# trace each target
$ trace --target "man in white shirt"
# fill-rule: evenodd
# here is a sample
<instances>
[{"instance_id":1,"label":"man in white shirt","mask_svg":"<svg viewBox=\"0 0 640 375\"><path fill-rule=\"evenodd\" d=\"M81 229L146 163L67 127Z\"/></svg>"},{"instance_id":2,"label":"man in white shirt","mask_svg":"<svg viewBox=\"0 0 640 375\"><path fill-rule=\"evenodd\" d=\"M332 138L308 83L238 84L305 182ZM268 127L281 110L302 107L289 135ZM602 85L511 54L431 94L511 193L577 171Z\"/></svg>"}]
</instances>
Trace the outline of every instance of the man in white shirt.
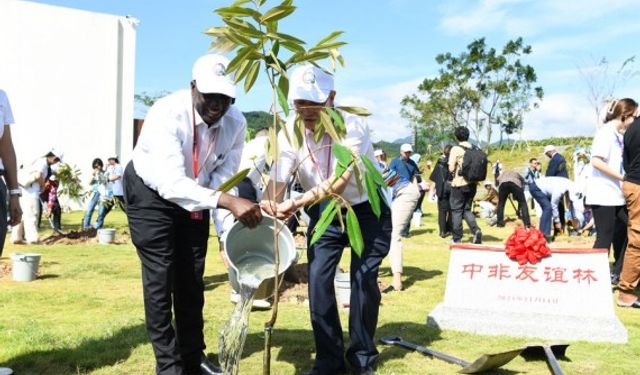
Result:
<instances>
[{"instance_id":1,"label":"man in white shirt","mask_svg":"<svg viewBox=\"0 0 640 375\"><path fill-rule=\"evenodd\" d=\"M319 125L320 113L326 107L333 107L335 94L333 76L312 65L302 65L290 73L289 98L304 123L303 144L298 148L292 145L282 130L278 136L279 155L277 168L272 168L271 177L261 205L264 210L283 219L289 217L302 207L306 207L311 220L307 231L310 239L330 191L339 195L350 204L358 218L364 242L364 248L360 257L352 251L350 268L351 294L349 317L350 346L346 351L346 358L356 374L372 374L378 355L374 340L381 295L377 283L379 266L389 250L392 226L389 208L382 202L380 219L373 213L366 191L360 191L355 177L349 169L336 180L335 171L338 162L331 154L332 139L325 133L319 141L314 140L314 129ZM334 278L343 250L349 243L348 234L342 230L339 220L335 218L318 241L308 247L307 256L309 263L309 305L316 350L315 364L308 374L315 375L340 374L346 371L344 343L334 288ZM365 155L375 164L374 151L368 127L363 117L342 113L347 135L339 142L357 155ZM298 178L305 192L300 196L282 201L287 181L296 168ZM294 133L296 113L292 113L285 126L290 135Z\"/></svg>"},{"instance_id":2,"label":"man in white shirt","mask_svg":"<svg viewBox=\"0 0 640 375\"><path fill-rule=\"evenodd\" d=\"M106 169L105 174L107 180L106 193L101 195L100 205L98 210L98 214L94 228L99 229L103 227L105 218L114 206L117 205L125 212L124 191L122 178L124 171L117 156L112 157L108 158L108 165Z\"/></svg>"},{"instance_id":3,"label":"man in white shirt","mask_svg":"<svg viewBox=\"0 0 640 375\"><path fill-rule=\"evenodd\" d=\"M11 107L6 93L0 89L0 256L2 255L7 229L7 216L11 217L8 224L13 226L18 224L22 219L22 213L19 200L21 195L21 191L18 185L17 174L16 156L11 136L10 125L14 123ZM9 196L9 205L7 208L7 193Z\"/></svg>"},{"instance_id":4,"label":"man in white shirt","mask_svg":"<svg viewBox=\"0 0 640 375\"><path fill-rule=\"evenodd\" d=\"M539 230L543 232L547 241L552 241L551 232L551 225L552 221L555 228L559 228L561 220L559 206L565 193L569 192L569 198L572 202L578 199L582 199L582 195L572 181L565 177L541 177L530 184L530 187L536 187L542 194L533 194L534 199L539 203L542 208L542 215L540 218L540 225Z\"/></svg>"},{"instance_id":5,"label":"man in white shirt","mask_svg":"<svg viewBox=\"0 0 640 375\"><path fill-rule=\"evenodd\" d=\"M201 57L194 63L190 90L181 90L157 101L149 110L131 161L126 167L124 175L124 194L131 235L141 261L146 325L156 358L156 371L158 375L215 374L221 371L204 358L203 314L204 296L203 274L210 225L208 211L217 208L227 209L246 226L255 227L262 219L258 204L215 190L237 172L245 138L246 121L239 109L232 105L235 97L235 86L231 77L226 75L227 59L219 55L208 54ZM175 315L175 329L171 324Z\"/></svg>"},{"instance_id":6,"label":"man in white shirt","mask_svg":"<svg viewBox=\"0 0 640 375\"><path fill-rule=\"evenodd\" d=\"M19 181L22 191L20 200L20 204L24 211L22 217L22 221L12 228L11 239L14 244L21 243L34 244L39 242L38 229L42 212L42 204L40 195L43 191L46 181L51 175L51 166L59 162L63 156L61 152L55 149L51 149L47 154L40 158L36 159L33 163L22 168L19 173Z\"/></svg>"}]
</instances>

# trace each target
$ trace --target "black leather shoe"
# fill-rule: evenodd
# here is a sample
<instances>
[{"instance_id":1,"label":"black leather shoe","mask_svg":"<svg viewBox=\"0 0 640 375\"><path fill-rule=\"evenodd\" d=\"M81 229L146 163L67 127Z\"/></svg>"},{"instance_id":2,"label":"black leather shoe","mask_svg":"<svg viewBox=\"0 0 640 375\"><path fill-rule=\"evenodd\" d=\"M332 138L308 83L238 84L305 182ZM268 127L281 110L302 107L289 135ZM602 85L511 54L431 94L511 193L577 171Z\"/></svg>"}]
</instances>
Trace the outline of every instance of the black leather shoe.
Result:
<instances>
[{"instance_id":1,"label":"black leather shoe","mask_svg":"<svg viewBox=\"0 0 640 375\"><path fill-rule=\"evenodd\" d=\"M353 374L358 375L375 375L375 372L372 367L368 366L369 367L359 368L354 368L353 370Z\"/></svg>"},{"instance_id":2,"label":"black leather shoe","mask_svg":"<svg viewBox=\"0 0 640 375\"><path fill-rule=\"evenodd\" d=\"M473 237L473 241L472 239L473 244L481 244L482 242L482 232L479 230L478 230L474 233Z\"/></svg>"},{"instance_id":3,"label":"black leather shoe","mask_svg":"<svg viewBox=\"0 0 640 375\"><path fill-rule=\"evenodd\" d=\"M200 364L200 371L201 375L223 375L223 373L221 369L205 358Z\"/></svg>"}]
</instances>

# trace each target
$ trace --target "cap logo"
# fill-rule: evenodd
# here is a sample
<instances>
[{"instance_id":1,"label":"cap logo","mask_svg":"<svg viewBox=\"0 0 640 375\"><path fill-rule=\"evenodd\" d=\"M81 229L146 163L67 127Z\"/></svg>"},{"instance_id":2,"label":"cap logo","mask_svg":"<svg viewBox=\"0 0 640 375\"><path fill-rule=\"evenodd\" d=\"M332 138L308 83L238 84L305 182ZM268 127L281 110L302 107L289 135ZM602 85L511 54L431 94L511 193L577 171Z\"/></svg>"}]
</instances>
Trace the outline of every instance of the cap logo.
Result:
<instances>
[{"instance_id":1,"label":"cap logo","mask_svg":"<svg viewBox=\"0 0 640 375\"><path fill-rule=\"evenodd\" d=\"M226 70L225 66L221 63L217 63L214 68L214 73L218 76L223 76L226 74Z\"/></svg>"},{"instance_id":2,"label":"cap logo","mask_svg":"<svg viewBox=\"0 0 640 375\"><path fill-rule=\"evenodd\" d=\"M315 84L316 82L316 78L314 73L312 69L308 69L303 75L303 82L306 84Z\"/></svg>"}]
</instances>

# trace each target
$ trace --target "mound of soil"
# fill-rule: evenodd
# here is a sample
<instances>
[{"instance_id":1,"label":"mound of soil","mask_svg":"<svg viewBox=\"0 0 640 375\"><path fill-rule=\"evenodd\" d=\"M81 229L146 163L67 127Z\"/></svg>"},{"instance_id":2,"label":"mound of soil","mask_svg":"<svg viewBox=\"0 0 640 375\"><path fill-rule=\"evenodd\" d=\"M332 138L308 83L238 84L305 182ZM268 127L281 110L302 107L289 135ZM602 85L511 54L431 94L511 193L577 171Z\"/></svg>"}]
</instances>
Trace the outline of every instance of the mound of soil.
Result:
<instances>
[{"instance_id":1,"label":"mound of soil","mask_svg":"<svg viewBox=\"0 0 640 375\"><path fill-rule=\"evenodd\" d=\"M5 277L10 277L12 271L12 267L10 263L8 262L0 262L0 279L4 278Z\"/></svg>"},{"instance_id":2,"label":"mound of soil","mask_svg":"<svg viewBox=\"0 0 640 375\"><path fill-rule=\"evenodd\" d=\"M41 240L41 244L47 245L58 244L65 244L69 245L78 244L84 244L88 242L95 242L97 234L97 230L93 228L86 229L77 231L72 231L65 233L57 232Z\"/></svg>"},{"instance_id":3,"label":"mound of soil","mask_svg":"<svg viewBox=\"0 0 640 375\"><path fill-rule=\"evenodd\" d=\"M287 302L300 304L308 302L308 273L307 269L308 265L306 262L301 264L296 264L292 266L285 272L283 281L280 288L280 302Z\"/></svg>"}]
</instances>

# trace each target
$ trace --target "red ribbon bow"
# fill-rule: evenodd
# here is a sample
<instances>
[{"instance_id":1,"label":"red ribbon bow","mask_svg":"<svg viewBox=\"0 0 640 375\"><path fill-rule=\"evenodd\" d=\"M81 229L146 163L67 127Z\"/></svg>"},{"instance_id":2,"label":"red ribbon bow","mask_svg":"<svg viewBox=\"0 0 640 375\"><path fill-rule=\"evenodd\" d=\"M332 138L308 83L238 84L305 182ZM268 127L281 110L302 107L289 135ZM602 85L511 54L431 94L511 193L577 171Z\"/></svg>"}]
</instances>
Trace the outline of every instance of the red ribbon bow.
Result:
<instances>
[{"instance_id":1,"label":"red ribbon bow","mask_svg":"<svg viewBox=\"0 0 640 375\"><path fill-rule=\"evenodd\" d=\"M527 263L536 264L543 258L550 256L551 253L543 233L535 228L524 229L524 227L517 227L514 232L507 240L505 244L505 249L506 255L512 260L516 260L521 266Z\"/></svg>"}]
</instances>

